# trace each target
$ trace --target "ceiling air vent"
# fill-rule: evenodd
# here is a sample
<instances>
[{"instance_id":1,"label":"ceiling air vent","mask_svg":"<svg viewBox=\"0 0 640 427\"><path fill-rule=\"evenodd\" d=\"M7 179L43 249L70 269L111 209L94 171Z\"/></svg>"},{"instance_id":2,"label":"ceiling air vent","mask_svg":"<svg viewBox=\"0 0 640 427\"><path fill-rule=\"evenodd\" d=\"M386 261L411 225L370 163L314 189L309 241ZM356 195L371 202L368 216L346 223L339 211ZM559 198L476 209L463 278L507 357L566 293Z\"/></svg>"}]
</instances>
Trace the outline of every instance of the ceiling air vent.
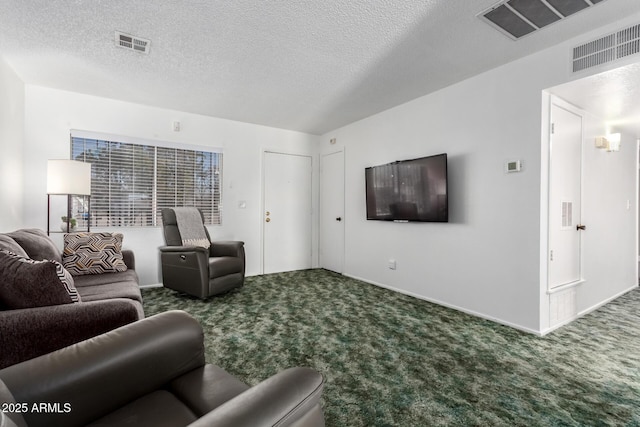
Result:
<instances>
[{"instance_id":1,"label":"ceiling air vent","mask_svg":"<svg viewBox=\"0 0 640 427\"><path fill-rule=\"evenodd\" d=\"M573 61L572 70L576 72L614 61L640 52L640 24L638 24L604 36L600 38L576 47L573 50Z\"/></svg>"},{"instance_id":2,"label":"ceiling air vent","mask_svg":"<svg viewBox=\"0 0 640 427\"><path fill-rule=\"evenodd\" d=\"M477 16L512 39L516 40L551 24L592 6L605 0L502 0Z\"/></svg>"},{"instance_id":3,"label":"ceiling air vent","mask_svg":"<svg viewBox=\"0 0 640 427\"><path fill-rule=\"evenodd\" d=\"M135 36L117 31L115 33L115 42L116 46L127 49L136 51L142 53L149 53L150 44L150 40L145 39Z\"/></svg>"}]
</instances>

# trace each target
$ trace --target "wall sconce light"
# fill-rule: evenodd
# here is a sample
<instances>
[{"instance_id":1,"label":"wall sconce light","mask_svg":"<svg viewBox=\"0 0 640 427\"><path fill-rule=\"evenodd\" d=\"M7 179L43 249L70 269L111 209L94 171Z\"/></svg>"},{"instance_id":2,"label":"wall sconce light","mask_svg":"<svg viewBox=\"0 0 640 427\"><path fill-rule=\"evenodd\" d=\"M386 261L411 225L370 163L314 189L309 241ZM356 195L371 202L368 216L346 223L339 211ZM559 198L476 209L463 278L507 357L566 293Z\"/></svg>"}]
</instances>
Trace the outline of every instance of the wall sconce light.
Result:
<instances>
[{"instance_id":1,"label":"wall sconce light","mask_svg":"<svg viewBox=\"0 0 640 427\"><path fill-rule=\"evenodd\" d=\"M621 133L612 133L605 136L595 138L595 144L596 148L606 149L607 152L616 152L620 150Z\"/></svg>"}]
</instances>

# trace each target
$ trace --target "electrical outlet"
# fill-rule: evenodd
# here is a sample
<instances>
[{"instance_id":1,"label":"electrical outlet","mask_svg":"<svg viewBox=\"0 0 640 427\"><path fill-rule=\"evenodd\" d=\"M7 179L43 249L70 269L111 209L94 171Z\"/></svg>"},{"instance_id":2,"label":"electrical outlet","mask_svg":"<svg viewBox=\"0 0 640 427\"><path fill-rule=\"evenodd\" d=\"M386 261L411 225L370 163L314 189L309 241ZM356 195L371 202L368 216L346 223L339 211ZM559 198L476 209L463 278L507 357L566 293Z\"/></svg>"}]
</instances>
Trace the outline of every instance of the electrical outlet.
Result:
<instances>
[{"instance_id":1,"label":"electrical outlet","mask_svg":"<svg viewBox=\"0 0 640 427\"><path fill-rule=\"evenodd\" d=\"M392 259L389 259L388 264L388 268L392 270L396 270L396 260Z\"/></svg>"}]
</instances>

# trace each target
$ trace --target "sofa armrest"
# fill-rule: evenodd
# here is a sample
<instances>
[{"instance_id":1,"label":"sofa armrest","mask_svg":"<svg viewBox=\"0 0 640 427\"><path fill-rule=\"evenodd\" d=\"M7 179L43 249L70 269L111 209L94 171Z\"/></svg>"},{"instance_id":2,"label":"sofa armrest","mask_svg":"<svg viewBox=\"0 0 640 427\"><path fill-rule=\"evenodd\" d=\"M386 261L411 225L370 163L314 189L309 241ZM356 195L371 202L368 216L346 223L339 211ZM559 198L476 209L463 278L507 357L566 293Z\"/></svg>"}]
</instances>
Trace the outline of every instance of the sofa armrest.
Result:
<instances>
[{"instance_id":1,"label":"sofa armrest","mask_svg":"<svg viewBox=\"0 0 640 427\"><path fill-rule=\"evenodd\" d=\"M207 253L209 249L199 246L162 246L158 249L164 253L190 252L198 252Z\"/></svg>"},{"instance_id":2,"label":"sofa armrest","mask_svg":"<svg viewBox=\"0 0 640 427\"><path fill-rule=\"evenodd\" d=\"M0 368L39 356L100 334L137 320L141 317L141 308L139 302L128 299L115 299L21 309L0 311Z\"/></svg>"},{"instance_id":3,"label":"sofa armrest","mask_svg":"<svg viewBox=\"0 0 640 427\"><path fill-rule=\"evenodd\" d=\"M203 298L209 295L209 256L208 249L203 247L189 246L165 246L160 248L160 253L162 277L162 282L165 287Z\"/></svg>"},{"instance_id":4,"label":"sofa armrest","mask_svg":"<svg viewBox=\"0 0 640 427\"><path fill-rule=\"evenodd\" d=\"M323 377L314 369L298 367L285 370L271 377L228 401L189 425L189 427L203 427L207 426L226 427L247 427L303 425L312 426L325 426L320 405L320 400L324 384ZM302 423L297 423L304 419Z\"/></svg>"},{"instance_id":5,"label":"sofa armrest","mask_svg":"<svg viewBox=\"0 0 640 427\"><path fill-rule=\"evenodd\" d=\"M20 411L8 411L4 412L0 408L0 427L28 427ZM13 396L4 383L0 379L0 403L5 404L17 404Z\"/></svg>"},{"instance_id":6,"label":"sofa armrest","mask_svg":"<svg viewBox=\"0 0 640 427\"><path fill-rule=\"evenodd\" d=\"M46 402L64 402L69 404L71 409L68 413L26 412L23 416L30 427L59 425L84 425L115 410L127 403L155 390L175 378L204 365L203 331L196 319L181 311L169 311L141 320L87 340L28 361L0 370L0 379L5 383L17 402L33 403Z\"/></svg>"},{"instance_id":7,"label":"sofa armrest","mask_svg":"<svg viewBox=\"0 0 640 427\"><path fill-rule=\"evenodd\" d=\"M240 241L213 241L210 247L210 256L215 257L227 256L234 257L240 257L244 259L244 242Z\"/></svg>"},{"instance_id":8,"label":"sofa armrest","mask_svg":"<svg viewBox=\"0 0 640 427\"><path fill-rule=\"evenodd\" d=\"M135 270L135 256L133 251L124 249L122 251L123 259L128 269Z\"/></svg>"}]
</instances>

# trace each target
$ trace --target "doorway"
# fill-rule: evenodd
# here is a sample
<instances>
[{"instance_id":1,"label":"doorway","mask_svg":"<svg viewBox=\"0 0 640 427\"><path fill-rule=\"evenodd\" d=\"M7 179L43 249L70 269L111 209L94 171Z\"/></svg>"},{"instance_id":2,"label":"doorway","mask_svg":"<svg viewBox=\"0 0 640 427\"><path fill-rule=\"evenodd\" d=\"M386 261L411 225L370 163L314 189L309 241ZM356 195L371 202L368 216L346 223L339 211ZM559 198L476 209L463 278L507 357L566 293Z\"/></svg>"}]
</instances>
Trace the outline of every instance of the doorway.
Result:
<instances>
[{"instance_id":1,"label":"doorway","mask_svg":"<svg viewBox=\"0 0 640 427\"><path fill-rule=\"evenodd\" d=\"M638 160L637 137L640 133L640 105L636 100L640 90L640 64L605 71L548 88L542 94L542 121L541 254L540 327L546 333L592 311L638 286ZM569 143L563 147L563 138L571 140L571 134L582 141L582 147ZM616 136L621 140L615 147L603 143ZM567 158L580 158L580 165L562 160L563 156Z\"/></svg>"},{"instance_id":2,"label":"doorway","mask_svg":"<svg viewBox=\"0 0 640 427\"><path fill-rule=\"evenodd\" d=\"M549 290L582 280L582 256L581 235L586 226L581 223L582 201L582 163L583 119L580 113L566 104L554 99L551 104L549 194Z\"/></svg>"},{"instance_id":3,"label":"doorway","mask_svg":"<svg viewBox=\"0 0 640 427\"><path fill-rule=\"evenodd\" d=\"M326 154L321 157L320 170L321 179L320 194L320 267L339 273L343 273L344 263L345 226L344 205L345 184L344 173L344 151L339 151L332 153Z\"/></svg>"},{"instance_id":4,"label":"doorway","mask_svg":"<svg viewBox=\"0 0 640 427\"><path fill-rule=\"evenodd\" d=\"M262 269L264 274L306 269L311 268L312 264L312 156L265 151L263 155L263 205L262 216L263 232Z\"/></svg>"}]
</instances>

